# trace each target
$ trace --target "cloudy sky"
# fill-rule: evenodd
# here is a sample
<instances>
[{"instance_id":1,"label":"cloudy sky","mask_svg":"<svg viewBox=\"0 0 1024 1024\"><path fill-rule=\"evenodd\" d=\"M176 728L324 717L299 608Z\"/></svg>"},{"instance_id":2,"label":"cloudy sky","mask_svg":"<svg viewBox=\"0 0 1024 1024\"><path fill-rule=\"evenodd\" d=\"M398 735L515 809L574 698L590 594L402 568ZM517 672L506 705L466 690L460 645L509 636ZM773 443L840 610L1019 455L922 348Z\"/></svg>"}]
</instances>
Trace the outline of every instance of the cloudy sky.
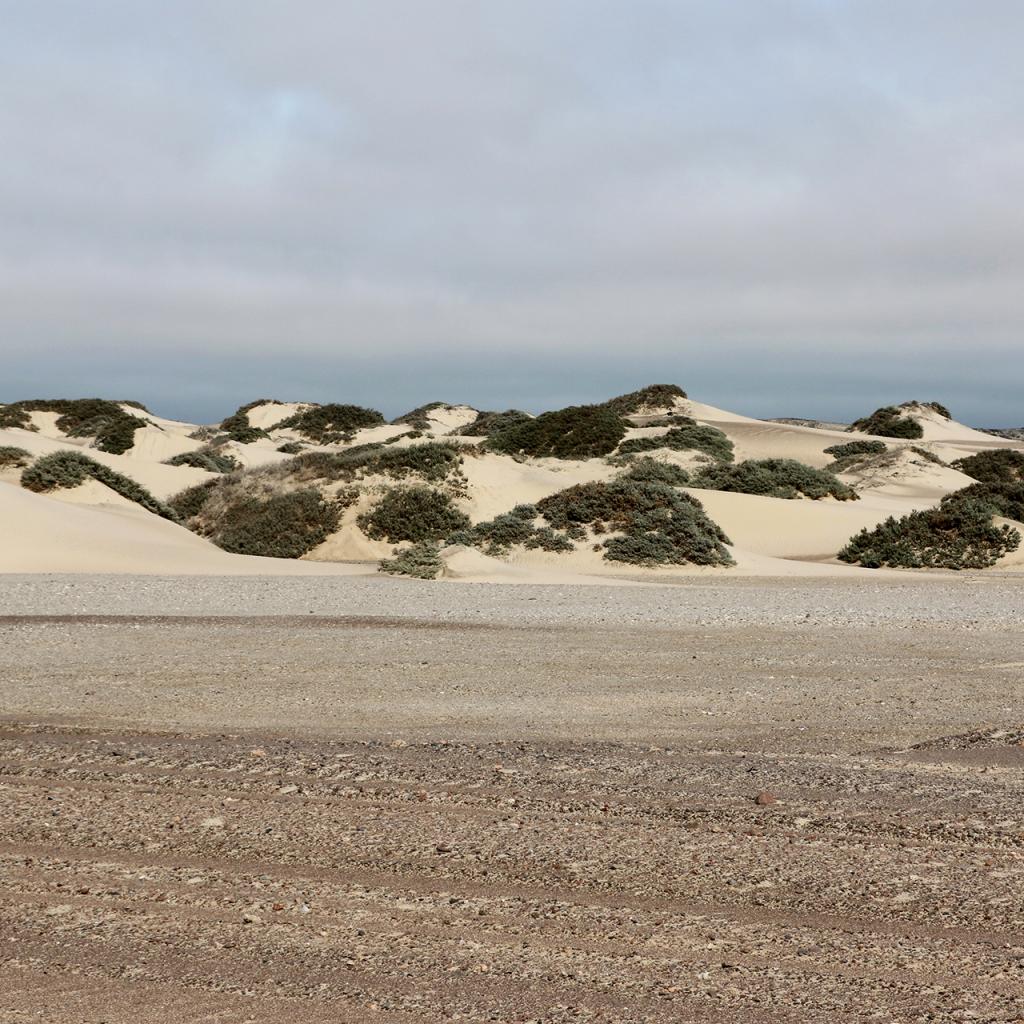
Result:
<instances>
[{"instance_id":1,"label":"cloudy sky","mask_svg":"<svg viewBox=\"0 0 1024 1024\"><path fill-rule=\"evenodd\" d=\"M1024 61L1024 5L1018 0L514 0L0 0L0 400L73 394L139 398L163 414L209 420L256 396L361 402L393 415L430 399L535 409L601 398L654 381L678 382L698 398L751 414L851 417L894 399L940 399L971 423L1024 424Z\"/></svg>"}]
</instances>

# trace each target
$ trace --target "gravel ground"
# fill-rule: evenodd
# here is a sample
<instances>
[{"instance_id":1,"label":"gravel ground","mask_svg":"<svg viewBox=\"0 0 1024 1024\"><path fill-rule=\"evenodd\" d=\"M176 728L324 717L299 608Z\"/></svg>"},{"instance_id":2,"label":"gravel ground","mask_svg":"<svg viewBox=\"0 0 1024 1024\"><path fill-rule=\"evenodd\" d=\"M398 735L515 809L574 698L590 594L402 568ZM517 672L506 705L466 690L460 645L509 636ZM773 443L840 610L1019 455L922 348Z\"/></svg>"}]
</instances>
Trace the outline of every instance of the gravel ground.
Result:
<instances>
[{"instance_id":1,"label":"gravel ground","mask_svg":"<svg viewBox=\"0 0 1024 1024\"><path fill-rule=\"evenodd\" d=\"M434 586L381 579L244 580L10 576L3 578L0 642L0 1021L121 1022L642 1022L1024 1021L1024 666L1020 580L965 576L949 581L692 581L660 588Z\"/></svg>"}]
</instances>

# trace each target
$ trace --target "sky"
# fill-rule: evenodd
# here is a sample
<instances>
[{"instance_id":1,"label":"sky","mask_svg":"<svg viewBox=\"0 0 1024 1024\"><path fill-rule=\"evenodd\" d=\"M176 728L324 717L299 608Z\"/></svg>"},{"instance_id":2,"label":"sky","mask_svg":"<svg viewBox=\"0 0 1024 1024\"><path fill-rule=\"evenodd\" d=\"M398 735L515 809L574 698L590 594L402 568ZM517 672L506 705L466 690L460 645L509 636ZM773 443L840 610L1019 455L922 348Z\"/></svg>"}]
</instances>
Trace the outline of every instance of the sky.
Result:
<instances>
[{"instance_id":1,"label":"sky","mask_svg":"<svg viewBox=\"0 0 1024 1024\"><path fill-rule=\"evenodd\" d=\"M751 415L849 419L896 400L942 400L963 421L992 426L1024 425L1024 61L1024 5L1017 0L515 0L0 0L0 400L98 395L142 400L156 413L207 422L256 397L360 403L394 415L432 399L530 411L601 399L653 382L677 382L695 398Z\"/></svg>"}]
</instances>

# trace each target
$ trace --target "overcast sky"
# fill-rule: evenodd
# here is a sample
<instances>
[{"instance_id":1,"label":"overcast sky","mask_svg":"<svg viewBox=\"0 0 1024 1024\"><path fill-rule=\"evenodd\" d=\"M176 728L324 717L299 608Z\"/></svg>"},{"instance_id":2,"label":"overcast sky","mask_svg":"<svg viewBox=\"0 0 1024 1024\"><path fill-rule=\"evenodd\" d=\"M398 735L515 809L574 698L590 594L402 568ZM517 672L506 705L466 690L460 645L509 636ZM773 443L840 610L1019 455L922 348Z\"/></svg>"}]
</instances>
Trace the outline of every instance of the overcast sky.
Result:
<instances>
[{"instance_id":1,"label":"overcast sky","mask_svg":"<svg viewBox=\"0 0 1024 1024\"><path fill-rule=\"evenodd\" d=\"M162 414L210 421L255 396L360 402L393 414L432 399L534 409L602 398L653 381L677 382L697 398L751 414L850 418L894 399L942 399L960 418L983 425L1024 425L1024 5L1018 0L621 0L289 0L0 0L0 400L94 394L141 399Z\"/></svg>"}]
</instances>

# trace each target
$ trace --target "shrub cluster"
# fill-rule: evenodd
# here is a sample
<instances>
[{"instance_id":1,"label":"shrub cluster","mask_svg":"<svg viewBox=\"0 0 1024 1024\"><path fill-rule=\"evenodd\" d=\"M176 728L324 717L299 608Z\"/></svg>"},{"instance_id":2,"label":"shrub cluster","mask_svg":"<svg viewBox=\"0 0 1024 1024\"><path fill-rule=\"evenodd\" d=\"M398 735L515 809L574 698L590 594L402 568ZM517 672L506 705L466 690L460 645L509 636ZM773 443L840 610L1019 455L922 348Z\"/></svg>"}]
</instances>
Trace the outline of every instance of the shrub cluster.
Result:
<instances>
[{"instance_id":1,"label":"shrub cluster","mask_svg":"<svg viewBox=\"0 0 1024 1024\"><path fill-rule=\"evenodd\" d=\"M695 421L689 419L684 424L670 428L665 434L658 436L631 438L622 442L617 449L617 454L625 456L666 448L673 450L695 450L703 452L723 462L732 462L734 457L734 445L723 432L713 427L696 425Z\"/></svg>"},{"instance_id":2,"label":"shrub cluster","mask_svg":"<svg viewBox=\"0 0 1024 1024\"><path fill-rule=\"evenodd\" d=\"M304 445L299 442L287 442L279 446L278 446L276 450L281 453L289 455L296 455L304 451Z\"/></svg>"},{"instance_id":3,"label":"shrub cluster","mask_svg":"<svg viewBox=\"0 0 1024 1024\"><path fill-rule=\"evenodd\" d=\"M1004 554L1016 550L1020 543L1020 533L1008 526L995 526L992 521L992 507L985 502L961 496L958 500L944 502L937 508L912 513L899 519L891 517L873 529L865 529L851 539L838 555L840 560L872 568L886 566L904 568L980 569L990 567Z\"/></svg>"},{"instance_id":4,"label":"shrub cluster","mask_svg":"<svg viewBox=\"0 0 1024 1024\"><path fill-rule=\"evenodd\" d=\"M866 475L880 472L897 464L904 453L908 452L927 462L940 465L944 464L940 458L926 449L912 445L897 447L884 447L880 453L873 454L849 455L836 461L827 467L826 471L834 474L841 473L852 473Z\"/></svg>"},{"instance_id":5,"label":"shrub cluster","mask_svg":"<svg viewBox=\"0 0 1024 1024\"><path fill-rule=\"evenodd\" d=\"M1024 480L1024 452L1010 449L993 449L959 459L950 464L955 468L982 483L1009 483Z\"/></svg>"},{"instance_id":6,"label":"shrub cluster","mask_svg":"<svg viewBox=\"0 0 1024 1024\"><path fill-rule=\"evenodd\" d=\"M660 483L675 487L687 486L690 482L690 474L682 468L673 464L661 462L649 457L643 457L632 462L626 472L620 475L617 479L646 483Z\"/></svg>"},{"instance_id":7,"label":"shrub cluster","mask_svg":"<svg viewBox=\"0 0 1024 1024\"><path fill-rule=\"evenodd\" d=\"M620 416L606 405L573 406L543 414L491 435L485 443L492 450L506 454L567 459L586 459L608 454L614 450L626 433L627 424Z\"/></svg>"},{"instance_id":8,"label":"shrub cluster","mask_svg":"<svg viewBox=\"0 0 1024 1024\"><path fill-rule=\"evenodd\" d=\"M420 430L426 430L430 427L429 413L438 409L450 408L449 404L439 401L435 401L416 408L394 419L392 424L405 424Z\"/></svg>"},{"instance_id":9,"label":"shrub cluster","mask_svg":"<svg viewBox=\"0 0 1024 1024\"><path fill-rule=\"evenodd\" d=\"M386 491L380 501L369 511L359 516L358 525L369 538L391 542L441 540L453 533L469 526L470 519L454 505L449 495L426 486L394 487Z\"/></svg>"},{"instance_id":10,"label":"shrub cluster","mask_svg":"<svg viewBox=\"0 0 1024 1024\"><path fill-rule=\"evenodd\" d=\"M962 501L977 502L988 507L992 514L1022 522L1024 522L1024 479L1012 482L992 483L978 482L943 497L942 504L948 507Z\"/></svg>"},{"instance_id":11,"label":"shrub cluster","mask_svg":"<svg viewBox=\"0 0 1024 1024\"><path fill-rule=\"evenodd\" d=\"M0 409L0 426L17 426L32 429L28 413L35 411L59 413L56 426L69 437L94 437L96 449L112 454L122 454L134 446L134 431L146 424L146 420L125 412L121 405L127 404L145 411L138 402L118 402L96 398L82 399L30 400L13 403Z\"/></svg>"},{"instance_id":12,"label":"shrub cluster","mask_svg":"<svg viewBox=\"0 0 1024 1024\"><path fill-rule=\"evenodd\" d=\"M594 482L578 485L541 500L536 508L556 530L590 525L597 534L611 531L617 534L602 542L607 560L643 565L678 564L729 565L734 563L724 545L730 542L721 529L707 517L699 501L665 484L618 480L610 483Z\"/></svg>"},{"instance_id":13,"label":"shrub cluster","mask_svg":"<svg viewBox=\"0 0 1024 1024\"><path fill-rule=\"evenodd\" d=\"M206 504L219 481L213 479L187 488L168 499L167 505L173 509L180 521L189 525L187 521L198 515Z\"/></svg>"},{"instance_id":14,"label":"shrub cluster","mask_svg":"<svg viewBox=\"0 0 1024 1024\"><path fill-rule=\"evenodd\" d=\"M246 496L224 508L213 527L202 532L220 547L233 553L282 558L299 558L320 544L338 529L345 501L325 499L314 487L273 495L263 500L254 496Z\"/></svg>"},{"instance_id":15,"label":"shrub cluster","mask_svg":"<svg viewBox=\"0 0 1024 1024\"><path fill-rule=\"evenodd\" d=\"M147 490L133 480L99 463L80 452L58 451L40 458L22 472L21 483L26 489L41 493L62 489L77 487L89 478L95 479L123 497L140 505L148 511L172 521L177 521L178 517L173 508L157 499Z\"/></svg>"},{"instance_id":16,"label":"shrub cluster","mask_svg":"<svg viewBox=\"0 0 1024 1024\"><path fill-rule=\"evenodd\" d=\"M22 468L27 466L31 461L32 456L29 452L22 448L14 446L0 446L0 468Z\"/></svg>"},{"instance_id":17,"label":"shrub cluster","mask_svg":"<svg viewBox=\"0 0 1024 1024\"><path fill-rule=\"evenodd\" d=\"M674 408L677 399L687 399L687 393L674 384L656 384L610 399L604 405L620 416L628 416L647 409L664 410Z\"/></svg>"},{"instance_id":18,"label":"shrub cluster","mask_svg":"<svg viewBox=\"0 0 1024 1024\"><path fill-rule=\"evenodd\" d=\"M231 455L211 447L206 447L199 449L179 454L163 461L165 464L175 466L188 466L214 473L223 474L232 472L240 468L240 463Z\"/></svg>"},{"instance_id":19,"label":"shrub cluster","mask_svg":"<svg viewBox=\"0 0 1024 1024\"><path fill-rule=\"evenodd\" d=\"M888 447L885 442L872 440L857 440L846 443L834 445L824 449L824 453L832 456L837 461L855 456L880 454L886 452Z\"/></svg>"},{"instance_id":20,"label":"shrub cluster","mask_svg":"<svg viewBox=\"0 0 1024 1024\"><path fill-rule=\"evenodd\" d=\"M236 412L223 420L220 425L220 429L226 433L228 439L241 444L248 444L269 436L268 431L252 426L248 417L248 410L264 402L260 399L240 407Z\"/></svg>"},{"instance_id":21,"label":"shrub cluster","mask_svg":"<svg viewBox=\"0 0 1024 1024\"><path fill-rule=\"evenodd\" d=\"M492 519L455 532L447 537L447 543L479 547L488 555L499 557L507 554L511 547L521 545L529 549L541 549L554 552L565 552L575 550L568 536L558 534L548 526L536 526L535 522L539 515L537 507L532 505L520 505ZM577 531L577 537L585 536L585 531Z\"/></svg>"},{"instance_id":22,"label":"shrub cluster","mask_svg":"<svg viewBox=\"0 0 1024 1024\"><path fill-rule=\"evenodd\" d=\"M405 447L390 447L380 443L362 445L339 452L308 451L302 453L278 468L278 473L306 480L320 479L351 482L360 477L382 475L397 479L405 479L414 475L434 484L450 480L458 485L464 483L460 471L463 461L463 448L457 444L445 441L433 441Z\"/></svg>"},{"instance_id":23,"label":"shrub cluster","mask_svg":"<svg viewBox=\"0 0 1024 1024\"><path fill-rule=\"evenodd\" d=\"M858 431L879 436L913 440L923 438L923 428L915 418L902 416L900 410L919 403L906 403L901 407L891 406L879 408L869 416L855 421L847 430ZM933 406L938 403L928 403Z\"/></svg>"},{"instance_id":24,"label":"shrub cluster","mask_svg":"<svg viewBox=\"0 0 1024 1024\"><path fill-rule=\"evenodd\" d=\"M511 409L503 412L480 412L476 420L458 430L459 434L464 436L491 437L509 430L533 419L530 414L520 410Z\"/></svg>"},{"instance_id":25,"label":"shrub cluster","mask_svg":"<svg viewBox=\"0 0 1024 1024\"><path fill-rule=\"evenodd\" d=\"M401 551L396 549L393 559L384 559L379 562L378 571L394 575L402 575L420 579L435 579L444 567L439 555L440 546L437 541L423 541Z\"/></svg>"},{"instance_id":26,"label":"shrub cluster","mask_svg":"<svg viewBox=\"0 0 1024 1024\"><path fill-rule=\"evenodd\" d=\"M800 495L817 500L830 495L839 500L857 500L859 496L853 489L840 481L830 472L813 468L792 459L768 459L764 460L748 460L735 465L716 464L702 468L692 477L692 487L744 493L796 500Z\"/></svg>"},{"instance_id":27,"label":"shrub cluster","mask_svg":"<svg viewBox=\"0 0 1024 1024\"><path fill-rule=\"evenodd\" d=\"M272 429L294 429L308 439L319 444L332 444L350 441L356 430L385 424L384 418L378 411L353 405L330 403L303 410L275 424Z\"/></svg>"}]
</instances>

